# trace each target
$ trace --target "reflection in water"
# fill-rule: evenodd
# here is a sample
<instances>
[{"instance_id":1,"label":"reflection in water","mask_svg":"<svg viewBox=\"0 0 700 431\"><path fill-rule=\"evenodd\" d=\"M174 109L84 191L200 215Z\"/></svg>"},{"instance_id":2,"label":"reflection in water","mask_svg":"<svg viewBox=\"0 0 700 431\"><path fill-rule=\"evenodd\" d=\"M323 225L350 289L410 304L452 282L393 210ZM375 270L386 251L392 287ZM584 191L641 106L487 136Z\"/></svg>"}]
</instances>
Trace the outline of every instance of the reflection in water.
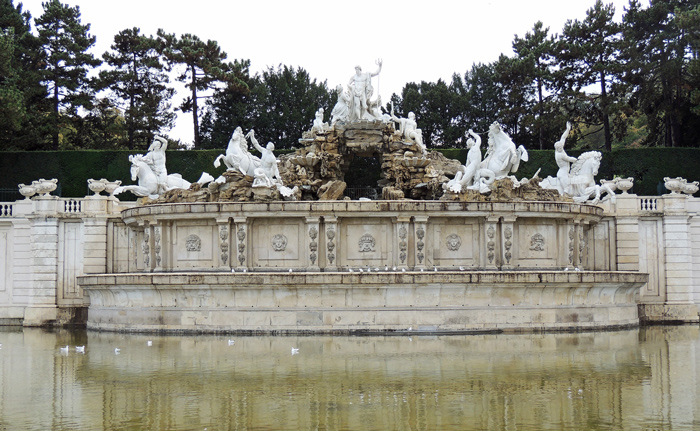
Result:
<instances>
[{"instance_id":1,"label":"reflection in water","mask_svg":"<svg viewBox=\"0 0 700 431\"><path fill-rule=\"evenodd\" d=\"M231 346L226 336L164 336L83 332L51 333L35 329L0 331L0 428L45 430L142 429L178 430L217 429L266 430L291 429L314 430L393 430L504 429L508 430L615 429L700 429L700 339L697 325L596 333L389 337L237 337ZM74 351L74 346L85 344L85 354ZM67 354L59 349L66 345L72 346Z\"/></svg>"}]
</instances>

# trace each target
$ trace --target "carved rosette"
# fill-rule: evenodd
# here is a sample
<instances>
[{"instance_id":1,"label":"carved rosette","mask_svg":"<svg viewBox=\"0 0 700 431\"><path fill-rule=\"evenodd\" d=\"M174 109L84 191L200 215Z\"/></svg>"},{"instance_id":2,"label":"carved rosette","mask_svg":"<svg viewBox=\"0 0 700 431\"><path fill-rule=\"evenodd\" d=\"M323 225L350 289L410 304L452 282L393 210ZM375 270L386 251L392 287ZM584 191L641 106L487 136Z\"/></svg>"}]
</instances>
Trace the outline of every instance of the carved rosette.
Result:
<instances>
[{"instance_id":1,"label":"carved rosette","mask_svg":"<svg viewBox=\"0 0 700 431\"><path fill-rule=\"evenodd\" d=\"M424 240L425 236L425 231L423 227L419 227L416 231L416 235L418 239L416 246L418 251L417 256L420 265L421 264L422 264L425 257L423 250L425 246Z\"/></svg>"},{"instance_id":2,"label":"carved rosette","mask_svg":"<svg viewBox=\"0 0 700 431\"><path fill-rule=\"evenodd\" d=\"M489 224L487 231L487 257L490 264L494 264L495 254L495 239L496 229L494 224Z\"/></svg>"},{"instance_id":3,"label":"carved rosette","mask_svg":"<svg viewBox=\"0 0 700 431\"><path fill-rule=\"evenodd\" d=\"M313 225L308 231L311 241L309 245L310 255L309 255L312 265L315 264L317 257L318 244L316 241L318 234L318 229Z\"/></svg>"},{"instance_id":4,"label":"carved rosette","mask_svg":"<svg viewBox=\"0 0 700 431\"><path fill-rule=\"evenodd\" d=\"M510 262L512 255L511 249L513 244L511 240L513 235L513 231L511 226L507 226L504 231L504 236L506 240L504 244L505 251L504 255L506 262L506 264L510 264Z\"/></svg>"},{"instance_id":5,"label":"carved rosette","mask_svg":"<svg viewBox=\"0 0 700 431\"><path fill-rule=\"evenodd\" d=\"M406 263L407 255L407 250L408 246L407 239L408 234L406 226L402 224L399 229L399 249L400 253L399 256L402 264Z\"/></svg>"},{"instance_id":6,"label":"carved rosette","mask_svg":"<svg viewBox=\"0 0 700 431\"><path fill-rule=\"evenodd\" d=\"M330 264L332 265L335 259L335 253L334 255L335 245L334 241L335 237L335 228L333 225L329 225L327 229L326 236L328 240L327 245L327 250L328 252L327 257Z\"/></svg>"},{"instance_id":7,"label":"carved rosette","mask_svg":"<svg viewBox=\"0 0 700 431\"><path fill-rule=\"evenodd\" d=\"M568 257L570 266L574 264L574 247L575 231L574 226L570 226L569 232L568 235L569 242L568 247L569 253Z\"/></svg>"},{"instance_id":8,"label":"carved rosette","mask_svg":"<svg viewBox=\"0 0 700 431\"><path fill-rule=\"evenodd\" d=\"M221 225L219 228L220 247L221 255L221 260L223 265L226 265L228 261L228 254L229 250L228 239L229 231L227 225Z\"/></svg>"},{"instance_id":9,"label":"carved rosette","mask_svg":"<svg viewBox=\"0 0 700 431\"><path fill-rule=\"evenodd\" d=\"M545 240L544 236L540 233L535 233L531 238L530 242L530 246L529 249L533 251L538 251L536 252L544 251L545 247Z\"/></svg>"},{"instance_id":10,"label":"carved rosette","mask_svg":"<svg viewBox=\"0 0 700 431\"><path fill-rule=\"evenodd\" d=\"M160 268L161 262L161 249L162 251L161 242L161 227L157 225L154 229L154 244L155 258L156 266Z\"/></svg>"},{"instance_id":11,"label":"carved rosette","mask_svg":"<svg viewBox=\"0 0 700 431\"><path fill-rule=\"evenodd\" d=\"M245 256L245 248L246 230L244 226L239 226L237 233L237 238L239 242L238 245L238 260L241 266L243 265L246 259Z\"/></svg>"}]
</instances>

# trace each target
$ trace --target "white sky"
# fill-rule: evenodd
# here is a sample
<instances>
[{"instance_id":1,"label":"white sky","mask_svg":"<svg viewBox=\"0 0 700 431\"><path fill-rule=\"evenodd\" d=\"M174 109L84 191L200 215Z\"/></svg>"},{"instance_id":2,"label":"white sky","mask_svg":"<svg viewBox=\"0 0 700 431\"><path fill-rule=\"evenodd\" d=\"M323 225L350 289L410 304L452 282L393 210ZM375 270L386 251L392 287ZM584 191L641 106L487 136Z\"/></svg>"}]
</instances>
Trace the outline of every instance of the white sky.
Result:
<instances>
[{"instance_id":1,"label":"white sky","mask_svg":"<svg viewBox=\"0 0 700 431\"><path fill-rule=\"evenodd\" d=\"M449 83L454 72L464 74L475 63L491 63L502 53L511 57L514 34L523 37L539 19L554 33L560 33L567 19L584 19L587 10L594 5L595 0L429 0L422 3L405 0L356 0L348 3L326 0L122 0L115 2L100 0L61 0L70 5L80 7L83 23L91 23L91 33L98 38L92 53L98 58L109 49L115 34L126 28L139 27L143 35L155 35L158 27L175 34L192 33L204 40L216 40L230 59L251 59L251 74L280 64L303 68L319 82L326 81L329 88L346 83L353 74L355 65L361 65L364 71L376 71L376 58L383 58L383 69L375 86L385 103L408 82L434 82L441 78ZM177 125L168 135L188 143L192 141L191 115L180 114ZM42 0L13 0L16 6L19 2L36 18L43 13ZM618 22L629 0L603 0L615 5Z\"/></svg>"}]
</instances>

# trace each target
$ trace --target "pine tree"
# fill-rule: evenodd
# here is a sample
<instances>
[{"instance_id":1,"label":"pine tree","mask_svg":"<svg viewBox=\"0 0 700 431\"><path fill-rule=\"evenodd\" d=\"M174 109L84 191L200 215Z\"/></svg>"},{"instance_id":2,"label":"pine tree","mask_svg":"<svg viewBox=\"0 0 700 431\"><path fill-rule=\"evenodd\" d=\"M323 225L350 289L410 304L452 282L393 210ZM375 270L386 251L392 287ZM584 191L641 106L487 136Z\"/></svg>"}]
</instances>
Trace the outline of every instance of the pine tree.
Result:
<instances>
[{"instance_id":1,"label":"pine tree","mask_svg":"<svg viewBox=\"0 0 700 431\"><path fill-rule=\"evenodd\" d=\"M45 130L46 94L39 71L41 59L38 39L30 31L31 16L28 11L23 11L21 2L16 8L11 0L0 0L0 94L0 146L6 150L28 150L41 148Z\"/></svg>"},{"instance_id":2,"label":"pine tree","mask_svg":"<svg viewBox=\"0 0 700 431\"><path fill-rule=\"evenodd\" d=\"M141 35L139 28L121 30L114 38L114 42L111 46L112 51L103 54L103 60L113 68L100 72L99 88L106 88L111 91L124 111L125 123L127 131L127 145L129 149L147 146L155 134L161 134L173 126L175 114L170 110L170 103L174 90L168 87L169 79L166 73L166 67L162 60L160 42L152 37Z\"/></svg>"},{"instance_id":3,"label":"pine tree","mask_svg":"<svg viewBox=\"0 0 700 431\"><path fill-rule=\"evenodd\" d=\"M87 76L89 68L98 66L102 62L86 51L94 45L96 38L89 33L90 24L82 24L79 7L71 7L56 0L50 0L43 4L44 12L36 21L36 25L44 54L45 64L43 71L43 80L47 86L53 105L52 125L53 129L53 150L59 149L59 137L61 125L60 115L62 110L69 115L74 114L78 106L89 106L94 96Z\"/></svg>"},{"instance_id":4,"label":"pine tree","mask_svg":"<svg viewBox=\"0 0 700 431\"><path fill-rule=\"evenodd\" d=\"M180 106L181 112L192 112L194 132L194 148L198 150L201 146L199 119L199 98L210 97L206 92L215 88L220 84L224 84L237 91L246 93L248 89L244 79L247 74L247 67L245 62L225 62L227 54L221 50L217 42L210 40L205 42L195 35L185 34L178 38L173 34L168 34L159 28L158 36L163 44L164 53L171 65L184 65L186 69L176 78L184 83L191 93Z\"/></svg>"},{"instance_id":5,"label":"pine tree","mask_svg":"<svg viewBox=\"0 0 700 431\"><path fill-rule=\"evenodd\" d=\"M588 10L584 20L567 21L557 48L557 57L561 71L559 78L559 84L569 98L584 102L571 105L581 120L590 124L594 123L602 126L605 138L605 147L609 152L612 148L612 136L610 119L611 113L619 109L619 104L624 103L624 91L615 87L620 83L622 71L620 62L621 26L613 21L615 11L612 4L604 5L601 0L597 0L594 6ZM600 90L600 94L594 95L584 93L585 88L596 84Z\"/></svg>"}]
</instances>

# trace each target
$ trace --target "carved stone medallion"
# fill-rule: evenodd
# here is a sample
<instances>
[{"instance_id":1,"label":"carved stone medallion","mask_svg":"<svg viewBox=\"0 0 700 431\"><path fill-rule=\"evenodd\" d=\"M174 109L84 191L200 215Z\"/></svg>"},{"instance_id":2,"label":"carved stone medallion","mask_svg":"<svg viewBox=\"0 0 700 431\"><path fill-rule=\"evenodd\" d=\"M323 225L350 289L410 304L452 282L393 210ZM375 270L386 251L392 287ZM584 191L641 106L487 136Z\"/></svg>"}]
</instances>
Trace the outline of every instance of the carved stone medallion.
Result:
<instances>
[{"instance_id":1,"label":"carved stone medallion","mask_svg":"<svg viewBox=\"0 0 700 431\"><path fill-rule=\"evenodd\" d=\"M531 238L530 245L529 249L533 251L544 251L545 249L545 240L544 236L540 233L535 233Z\"/></svg>"},{"instance_id":2,"label":"carved stone medallion","mask_svg":"<svg viewBox=\"0 0 700 431\"><path fill-rule=\"evenodd\" d=\"M189 252L197 252L201 251L201 240L198 236L193 234L193 235L188 236L186 239L186 250Z\"/></svg>"},{"instance_id":3,"label":"carved stone medallion","mask_svg":"<svg viewBox=\"0 0 700 431\"><path fill-rule=\"evenodd\" d=\"M360 239L358 243L360 252L371 252L375 251L374 249L376 242L372 235L366 232Z\"/></svg>"},{"instance_id":4,"label":"carved stone medallion","mask_svg":"<svg viewBox=\"0 0 700 431\"><path fill-rule=\"evenodd\" d=\"M272 241L272 246L275 251L280 252L285 250L287 245L288 241L286 236L282 234L277 234L273 236Z\"/></svg>"},{"instance_id":5,"label":"carved stone medallion","mask_svg":"<svg viewBox=\"0 0 700 431\"><path fill-rule=\"evenodd\" d=\"M446 238L446 245L449 251L456 251L460 248L462 243L461 238L459 235L453 233L453 234L448 235Z\"/></svg>"}]
</instances>

